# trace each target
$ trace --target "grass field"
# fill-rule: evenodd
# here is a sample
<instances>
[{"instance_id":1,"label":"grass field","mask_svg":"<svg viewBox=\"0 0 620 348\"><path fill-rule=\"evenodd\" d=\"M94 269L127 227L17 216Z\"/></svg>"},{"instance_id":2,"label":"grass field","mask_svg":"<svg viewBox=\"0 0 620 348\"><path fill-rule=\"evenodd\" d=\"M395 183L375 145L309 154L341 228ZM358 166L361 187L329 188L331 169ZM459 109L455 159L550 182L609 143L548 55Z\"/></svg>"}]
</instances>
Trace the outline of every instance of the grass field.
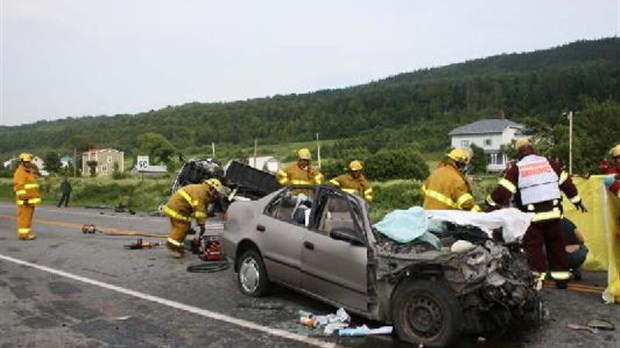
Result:
<instances>
[{"instance_id":1,"label":"grass field","mask_svg":"<svg viewBox=\"0 0 620 348\"><path fill-rule=\"evenodd\" d=\"M172 178L132 178L117 180L105 177L101 178L89 178L69 178L73 189L70 202L70 206L116 206L120 204L127 205L135 211L151 211L156 210L160 203L164 203L168 197L172 181ZM39 179L43 204L57 204L61 195L59 188L62 178L49 178ZM0 200L5 201L10 201L14 199L11 180L4 178L0 180Z\"/></svg>"},{"instance_id":2,"label":"grass field","mask_svg":"<svg viewBox=\"0 0 620 348\"><path fill-rule=\"evenodd\" d=\"M169 176L164 178L146 178L134 177L118 180L114 180L108 177L94 178L69 178L73 188L70 205L75 206L107 206L112 207L123 204L136 211L148 212L157 210L159 205L167 201L173 178ZM406 209L413 206L422 204L423 198L420 189L422 182L414 180L393 180L385 182L372 182L374 193L374 199L371 211L371 221L378 222L386 213L395 209ZM47 204L56 204L61 196L59 188L62 178L56 177L39 178L43 202ZM482 200L496 184L498 177L493 175L485 175L472 179L472 186L476 200ZM0 178L0 200L5 201L13 201L14 198L11 179Z\"/></svg>"}]
</instances>

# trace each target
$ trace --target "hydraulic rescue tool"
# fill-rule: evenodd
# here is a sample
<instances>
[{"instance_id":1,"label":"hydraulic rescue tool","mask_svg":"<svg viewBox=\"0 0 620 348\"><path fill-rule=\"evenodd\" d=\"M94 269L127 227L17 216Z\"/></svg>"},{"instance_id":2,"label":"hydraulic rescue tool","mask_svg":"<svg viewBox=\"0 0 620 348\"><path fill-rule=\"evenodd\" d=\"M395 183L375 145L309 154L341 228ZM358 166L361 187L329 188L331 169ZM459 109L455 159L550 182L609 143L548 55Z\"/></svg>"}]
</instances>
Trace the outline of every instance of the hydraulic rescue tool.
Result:
<instances>
[{"instance_id":1,"label":"hydraulic rescue tool","mask_svg":"<svg viewBox=\"0 0 620 348\"><path fill-rule=\"evenodd\" d=\"M160 242L145 242L140 238L138 238L136 242L132 244L123 246L125 249L129 249L133 250L140 249L149 249L161 246L164 245Z\"/></svg>"},{"instance_id":2,"label":"hydraulic rescue tool","mask_svg":"<svg viewBox=\"0 0 620 348\"><path fill-rule=\"evenodd\" d=\"M200 238L196 237L190 241L189 248L193 254L199 254L199 258L205 261L217 261L224 260L224 255L221 249L219 240L218 236L214 235L205 235Z\"/></svg>"}]
</instances>

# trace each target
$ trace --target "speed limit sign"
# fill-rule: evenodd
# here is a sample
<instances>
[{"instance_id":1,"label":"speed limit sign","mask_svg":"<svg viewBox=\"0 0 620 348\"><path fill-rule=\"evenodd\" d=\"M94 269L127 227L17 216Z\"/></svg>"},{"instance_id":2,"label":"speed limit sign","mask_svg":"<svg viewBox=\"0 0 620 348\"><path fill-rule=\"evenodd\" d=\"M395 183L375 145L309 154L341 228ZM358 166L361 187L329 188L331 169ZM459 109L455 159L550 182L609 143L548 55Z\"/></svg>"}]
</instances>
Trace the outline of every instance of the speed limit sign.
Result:
<instances>
[{"instance_id":1,"label":"speed limit sign","mask_svg":"<svg viewBox=\"0 0 620 348\"><path fill-rule=\"evenodd\" d=\"M146 170L149 166L149 156L137 156L137 168L139 171L144 170Z\"/></svg>"}]
</instances>

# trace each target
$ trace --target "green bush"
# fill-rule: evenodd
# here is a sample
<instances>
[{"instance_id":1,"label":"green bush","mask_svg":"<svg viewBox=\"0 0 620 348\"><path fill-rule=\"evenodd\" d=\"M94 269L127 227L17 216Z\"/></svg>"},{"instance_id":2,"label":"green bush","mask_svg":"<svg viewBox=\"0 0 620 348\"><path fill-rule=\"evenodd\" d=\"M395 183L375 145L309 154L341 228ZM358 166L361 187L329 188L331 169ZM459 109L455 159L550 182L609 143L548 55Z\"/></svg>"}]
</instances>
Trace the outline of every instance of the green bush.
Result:
<instances>
[{"instance_id":1,"label":"green bush","mask_svg":"<svg viewBox=\"0 0 620 348\"><path fill-rule=\"evenodd\" d=\"M0 200L5 201L13 201L14 199L14 193L13 188L12 179L6 178L2 177L4 178L0 178Z\"/></svg>"},{"instance_id":2,"label":"green bush","mask_svg":"<svg viewBox=\"0 0 620 348\"><path fill-rule=\"evenodd\" d=\"M365 162L365 168L366 176L373 180L382 181L396 179L413 179L422 180L429 176L429 171L424 158L416 149L402 149L400 150L382 150L370 156Z\"/></svg>"},{"instance_id":3,"label":"green bush","mask_svg":"<svg viewBox=\"0 0 620 348\"><path fill-rule=\"evenodd\" d=\"M321 172L325 177L327 181L333 178L342 174L346 171L348 166L346 161L342 160L333 160L329 161L323 161L321 168Z\"/></svg>"},{"instance_id":4,"label":"green bush","mask_svg":"<svg viewBox=\"0 0 620 348\"><path fill-rule=\"evenodd\" d=\"M377 222L385 216L389 211L397 209L406 209L412 206L421 206L423 202L423 197L420 189L423 182L416 180L397 180L381 183L373 182L373 202L371 205L371 219L373 223Z\"/></svg>"}]
</instances>

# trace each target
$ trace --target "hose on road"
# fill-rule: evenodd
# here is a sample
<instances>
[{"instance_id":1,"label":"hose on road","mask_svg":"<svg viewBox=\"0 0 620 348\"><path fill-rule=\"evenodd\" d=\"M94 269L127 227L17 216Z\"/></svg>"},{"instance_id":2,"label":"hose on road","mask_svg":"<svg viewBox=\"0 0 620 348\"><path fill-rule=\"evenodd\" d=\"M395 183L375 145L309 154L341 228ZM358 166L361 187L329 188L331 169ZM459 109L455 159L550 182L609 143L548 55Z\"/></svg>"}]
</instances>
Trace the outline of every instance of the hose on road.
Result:
<instances>
[{"instance_id":1,"label":"hose on road","mask_svg":"<svg viewBox=\"0 0 620 348\"><path fill-rule=\"evenodd\" d=\"M228 269L230 265L227 260L222 260L220 261L209 261L199 264L195 265L191 265L186 268L187 272L194 273L212 273L222 271Z\"/></svg>"}]
</instances>

